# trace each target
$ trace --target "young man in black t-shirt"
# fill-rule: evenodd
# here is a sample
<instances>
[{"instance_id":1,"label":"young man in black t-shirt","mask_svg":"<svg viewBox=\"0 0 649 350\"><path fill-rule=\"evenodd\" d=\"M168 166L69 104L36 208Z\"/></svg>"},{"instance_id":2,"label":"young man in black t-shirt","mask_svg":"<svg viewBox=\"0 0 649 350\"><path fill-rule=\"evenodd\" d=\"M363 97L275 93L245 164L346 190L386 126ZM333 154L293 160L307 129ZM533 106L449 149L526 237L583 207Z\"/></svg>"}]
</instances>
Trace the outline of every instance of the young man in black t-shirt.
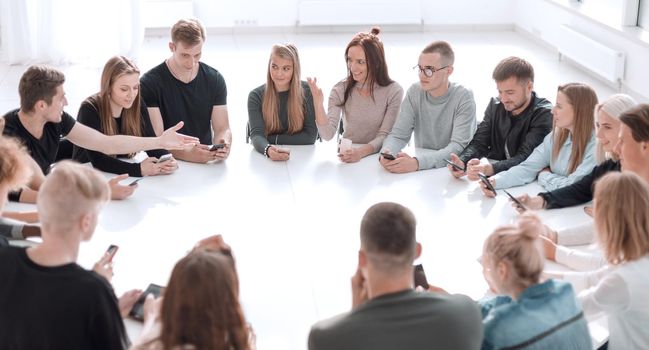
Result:
<instances>
[{"instance_id":1,"label":"young man in black t-shirt","mask_svg":"<svg viewBox=\"0 0 649 350\"><path fill-rule=\"evenodd\" d=\"M63 73L55 69L44 66L30 66L21 78L19 85L20 109L13 110L4 115L5 125L3 134L20 139L27 148L43 174L47 174L51 165L55 161L61 137L66 137L70 142L84 148L109 154L124 154L153 149L181 149L185 147L191 147L197 142L196 138L177 134L176 130L182 128L183 124L179 123L168 129L158 137L137 137L121 135L107 136L80 123L76 123L75 119L62 110L68 104L63 86L65 79ZM112 198L117 199L122 199L130 196L136 186L121 186L117 182L129 176L124 174L110 180Z\"/></svg>"},{"instance_id":2,"label":"young man in black t-shirt","mask_svg":"<svg viewBox=\"0 0 649 350\"><path fill-rule=\"evenodd\" d=\"M205 35L205 29L198 19L179 20L172 28L169 46L172 53L171 57L141 76L141 93L147 107L155 133L159 136L164 129L174 125L181 121L185 122L183 133L196 137L200 140L200 144L190 149L173 151L174 158L197 163L205 163L216 160L225 160L229 155L232 138L228 120L227 103L227 88L223 77L217 70L200 61ZM213 144L225 144L224 147L211 151L207 148Z\"/></svg>"},{"instance_id":3,"label":"young man in black t-shirt","mask_svg":"<svg viewBox=\"0 0 649 350\"><path fill-rule=\"evenodd\" d=\"M42 224L42 244L31 248L6 247L0 249L0 275L4 281L0 285L0 342L3 349L125 349L128 345L128 339L122 319L139 296L140 292L134 291L127 293L118 301L107 278L113 276L107 253L95 267L95 272L87 271L76 263L81 242L91 239L96 226L100 210L109 197L109 189L102 175L92 168L68 161L63 161L48 175L39 192L38 207Z\"/></svg>"}]
</instances>

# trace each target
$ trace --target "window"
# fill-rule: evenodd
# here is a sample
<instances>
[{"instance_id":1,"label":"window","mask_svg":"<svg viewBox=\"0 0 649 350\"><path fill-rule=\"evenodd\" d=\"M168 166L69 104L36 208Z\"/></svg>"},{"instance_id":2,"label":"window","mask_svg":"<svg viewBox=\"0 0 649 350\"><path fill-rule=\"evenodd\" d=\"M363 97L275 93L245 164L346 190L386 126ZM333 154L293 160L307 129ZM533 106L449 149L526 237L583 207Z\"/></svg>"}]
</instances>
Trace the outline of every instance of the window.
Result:
<instances>
[{"instance_id":1,"label":"window","mask_svg":"<svg viewBox=\"0 0 649 350\"><path fill-rule=\"evenodd\" d=\"M637 25L642 28L646 30L649 30L649 0L640 0L639 3L638 17L638 21Z\"/></svg>"}]
</instances>

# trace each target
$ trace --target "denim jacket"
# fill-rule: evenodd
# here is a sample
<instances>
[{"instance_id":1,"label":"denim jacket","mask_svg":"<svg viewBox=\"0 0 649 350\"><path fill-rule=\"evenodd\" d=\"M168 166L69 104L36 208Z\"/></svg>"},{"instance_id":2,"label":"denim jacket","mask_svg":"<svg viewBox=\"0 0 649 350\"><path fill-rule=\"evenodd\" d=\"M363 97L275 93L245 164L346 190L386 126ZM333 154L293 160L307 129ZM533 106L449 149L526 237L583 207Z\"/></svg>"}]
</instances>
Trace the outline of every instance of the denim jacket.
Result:
<instances>
[{"instance_id":1,"label":"denim jacket","mask_svg":"<svg viewBox=\"0 0 649 350\"><path fill-rule=\"evenodd\" d=\"M591 340L586 321L570 284L565 282L550 279L546 282L534 285L523 291L518 300L514 300L507 296L499 296L492 299L479 301L482 310L484 329L483 349L592 349Z\"/></svg>"}]
</instances>

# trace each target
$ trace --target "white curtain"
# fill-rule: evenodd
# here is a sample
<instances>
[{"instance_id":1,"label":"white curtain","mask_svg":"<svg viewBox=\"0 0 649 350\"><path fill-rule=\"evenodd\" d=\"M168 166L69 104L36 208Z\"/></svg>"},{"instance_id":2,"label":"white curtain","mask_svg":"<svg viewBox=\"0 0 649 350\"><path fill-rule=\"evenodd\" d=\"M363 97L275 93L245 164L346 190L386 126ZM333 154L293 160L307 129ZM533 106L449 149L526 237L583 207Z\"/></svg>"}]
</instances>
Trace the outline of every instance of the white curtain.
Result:
<instances>
[{"instance_id":1,"label":"white curtain","mask_svg":"<svg viewBox=\"0 0 649 350\"><path fill-rule=\"evenodd\" d=\"M0 23L2 60L11 64L20 63L48 63L55 64L93 62L99 61L103 64L109 57L120 54L136 59L144 36L144 30L141 19L141 0L0 0Z\"/></svg>"}]
</instances>

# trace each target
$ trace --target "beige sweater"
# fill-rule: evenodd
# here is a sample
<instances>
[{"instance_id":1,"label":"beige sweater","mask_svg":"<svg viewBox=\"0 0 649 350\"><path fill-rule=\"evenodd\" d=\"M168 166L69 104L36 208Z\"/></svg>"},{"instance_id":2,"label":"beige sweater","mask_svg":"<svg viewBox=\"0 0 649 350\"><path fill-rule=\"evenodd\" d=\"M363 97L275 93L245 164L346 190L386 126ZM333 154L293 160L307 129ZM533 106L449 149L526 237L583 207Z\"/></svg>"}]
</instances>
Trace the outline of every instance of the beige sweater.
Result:
<instances>
[{"instance_id":1,"label":"beige sweater","mask_svg":"<svg viewBox=\"0 0 649 350\"><path fill-rule=\"evenodd\" d=\"M384 140L391 130L398 114L403 97L403 88L396 82L384 87L374 84L374 99L370 96L363 96L354 88L344 107L340 106L344 97L345 79L333 87L329 97L328 108L328 124L323 126L318 125L318 130L321 137L326 140L331 140L336 133L342 114L344 132L343 137L350 139L354 144L370 144L375 152L379 151Z\"/></svg>"}]
</instances>

